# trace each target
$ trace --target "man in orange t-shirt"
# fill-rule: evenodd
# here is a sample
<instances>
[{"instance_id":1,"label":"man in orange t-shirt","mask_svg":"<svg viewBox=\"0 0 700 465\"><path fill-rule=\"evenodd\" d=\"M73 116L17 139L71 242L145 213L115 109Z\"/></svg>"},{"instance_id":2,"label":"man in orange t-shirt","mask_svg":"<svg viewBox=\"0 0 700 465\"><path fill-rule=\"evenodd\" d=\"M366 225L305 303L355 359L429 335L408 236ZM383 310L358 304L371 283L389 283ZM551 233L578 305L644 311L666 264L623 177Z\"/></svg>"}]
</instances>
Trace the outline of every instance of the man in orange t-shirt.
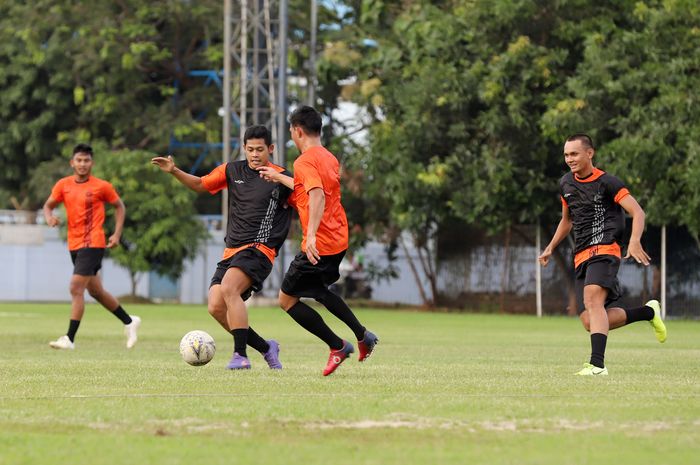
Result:
<instances>
[{"instance_id":1,"label":"man in orange t-shirt","mask_svg":"<svg viewBox=\"0 0 700 465\"><path fill-rule=\"evenodd\" d=\"M74 171L73 175L63 178L56 183L43 208L46 223L53 228L61 221L53 215L53 209L63 202L67 213L68 229L68 245L74 269L70 284L70 291L72 299L71 317L67 334L48 344L55 349L74 349L74 339L84 313L84 293L86 289L92 297L124 323L128 349L137 342L137 332L141 321L139 317L128 315L115 298L103 288L99 272L106 248L111 248L119 244L125 218L125 207L122 201L110 183L90 175L93 164L93 151L89 145L79 144L74 149L70 164ZM116 220L115 231L106 242L103 227L105 216L104 202L113 205L116 209Z\"/></svg>"},{"instance_id":2,"label":"man in orange t-shirt","mask_svg":"<svg viewBox=\"0 0 700 465\"><path fill-rule=\"evenodd\" d=\"M262 177L270 181L282 183L294 190L294 202L299 214L303 232L302 251L294 258L285 276L279 295L280 306L299 324L328 344L331 353L322 375L329 376L354 350L353 345L337 336L325 323L320 315L312 308L300 301L301 297L313 298L351 328L358 342L360 362L370 356L378 341L377 336L362 326L354 314L341 297L330 291L329 286L340 278L339 267L348 247L348 228L346 215L341 202L339 163L333 154L323 147L320 139L322 124L321 116L313 107L301 106L290 115L290 127L291 137L301 154L294 163L294 179L267 168L259 168Z\"/></svg>"},{"instance_id":3,"label":"man in orange t-shirt","mask_svg":"<svg viewBox=\"0 0 700 465\"><path fill-rule=\"evenodd\" d=\"M249 326L245 302L253 292L261 291L264 281L271 272L274 259L286 239L291 222L291 209L287 203L292 190L282 185L272 185L261 179L255 168L264 166L275 172L289 173L282 168L269 162L269 158L274 151L270 131L264 126L250 126L244 134L244 151L247 159L220 165L207 175L202 177L189 174L177 168L171 157L155 157L152 162L165 172L170 173L181 183L195 192L215 194L223 189L228 189L229 213L226 229L226 248L211 281L208 298L209 313L234 337L234 352L226 368L234 370L251 368L246 349L247 344L259 351L272 369L282 369L279 359L279 343L274 340L265 340Z\"/></svg>"}]
</instances>

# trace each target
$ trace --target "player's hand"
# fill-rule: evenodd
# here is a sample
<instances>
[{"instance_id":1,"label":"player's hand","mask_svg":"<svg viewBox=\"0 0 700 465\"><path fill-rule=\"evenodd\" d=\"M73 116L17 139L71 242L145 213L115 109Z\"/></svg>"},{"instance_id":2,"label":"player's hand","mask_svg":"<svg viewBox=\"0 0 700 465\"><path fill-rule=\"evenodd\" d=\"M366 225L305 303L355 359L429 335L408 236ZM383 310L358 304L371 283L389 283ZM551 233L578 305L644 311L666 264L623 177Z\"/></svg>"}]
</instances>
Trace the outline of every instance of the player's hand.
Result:
<instances>
[{"instance_id":1,"label":"player's hand","mask_svg":"<svg viewBox=\"0 0 700 465\"><path fill-rule=\"evenodd\" d=\"M538 258L539 261L542 266L546 266L549 262L552 252L551 248L547 247L543 251Z\"/></svg>"},{"instance_id":2,"label":"player's hand","mask_svg":"<svg viewBox=\"0 0 700 465\"><path fill-rule=\"evenodd\" d=\"M269 182L279 182L279 177L280 173L273 168L269 166L262 166L255 169L260 173L260 177L264 179Z\"/></svg>"},{"instance_id":3,"label":"player's hand","mask_svg":"<svg viewBox=\"0 0 700 465\"><path fill-rule=\"evenodd\" d=\"M308 236L306 242L306 254L309 261L314 265L316 265L320 259L320 255L316 247L316 236Z\"/></svg>"},{"instance_id":4,"label":"player's hand","mask_svg":"<svg viewBox=\"0 0 700 465\"><path fill-rule=\"evenodd\" d=\"M651 260L649 256L643 249L640 242L638 241L631 240L628 247L627 253L624 258L626 259L631 258L635 259L639 263L648 266Z\"/></svg>"},{"instance_id":5,"label":"player's hand","mask_svg":"<svg viewBox=\"0 0 700 465\"><path fill-rule=\"evenodd\" d=\"M112 248L119 245L120 239L120 235L114 234L109 237L106 247L108 248Z\"/></svg>"},{"instance_id":6,"label":"player's hand","mask_svg":"<svg viewBox=\"0 0 700 465\"><path fill-rule=\"evenodd\" d=\"M156 157L152 158L151 163L159 167L163 171L168 173L172 173L175 168L175 164L172 156L168 155L167 157Z\"/></svg>"},{"instance_id":7,"label":"player's hand","mask_svg":"<svg viewBox=\"0 0 700 465\"><path fill-rule=\"evenodd\" d=\"M49 216L46 221L48 226L53 227L55 227L59 225L60 224L60 220L58 217L54 216Z\"/></svg>"}]
</instances>

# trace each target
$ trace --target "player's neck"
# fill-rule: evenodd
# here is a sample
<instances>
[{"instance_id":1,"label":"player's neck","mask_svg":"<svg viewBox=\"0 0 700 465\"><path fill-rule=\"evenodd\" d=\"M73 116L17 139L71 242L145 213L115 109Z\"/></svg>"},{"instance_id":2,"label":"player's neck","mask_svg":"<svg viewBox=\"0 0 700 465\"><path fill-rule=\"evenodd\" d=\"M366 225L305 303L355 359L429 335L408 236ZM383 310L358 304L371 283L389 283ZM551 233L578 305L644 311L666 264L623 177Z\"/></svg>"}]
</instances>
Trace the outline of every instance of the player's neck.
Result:
<instances>
[{"instance_id":1,"label":"player's neck","mask_svg":"<svg viewBox=\"0 0 700 465\"><path fill-rule=\"evenodd\" d=\"M595 169L593 165L591 165L583 169L576 173L574 173L576 178L579 179L585 179L589 177L593 174Z\"/></svg>"},{"instance_id":2,"label":"player's neck","mask_svg":"<svg viewBox=\"0 0 700 465\"><path fill-rule=\"evenodd\" d=\"M83 183L88 181L90 177L90 174L84 175L80 175L76 173L75 175L74 173L74 179L76 183Z\"/></svg>"},{"instance_id":3,"label":"player's neck","mask_svg":"<svg viewBox=\"0 0 700 465\"><path fill-rule=\"evenodd\" d=\"M317 138L309 138L308 140L304 140L303 142L299 148L300 149L300 153L303 153L310 149L314 147L321 147L323 146L321 142L320 137L315 137Z\"/></svg>"}]
</instances>

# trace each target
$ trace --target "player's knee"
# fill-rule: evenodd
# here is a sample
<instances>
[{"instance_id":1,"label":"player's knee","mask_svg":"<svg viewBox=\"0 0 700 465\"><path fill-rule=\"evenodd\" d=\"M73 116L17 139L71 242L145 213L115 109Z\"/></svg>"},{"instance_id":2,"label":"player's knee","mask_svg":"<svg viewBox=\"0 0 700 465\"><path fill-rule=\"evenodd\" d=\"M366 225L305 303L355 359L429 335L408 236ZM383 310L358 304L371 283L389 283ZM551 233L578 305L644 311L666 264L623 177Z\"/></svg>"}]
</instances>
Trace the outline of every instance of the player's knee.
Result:
<instances>
[{"instance_id":1,"label":"player's knee","mask_svg":"<svg viewBox=\"0 0 700 465\"><path fill-rule=\"evenodd\" d=\"M295 304L298 299L294 297L288 295L280 291L279 295L278 296L278 301L279 305L283 310L287 311Z\"/></svg>"},{"instance_id":2,"label":"player's knee","mask_svg":"<svg viewBox=\"0 0 700 465\"><path fill-rule=\"evenodd\" d=\"M240 297L244 290L240 288L240 286L222 281L221 286L221 290L222 294L225 298Z\"/></svg>"},{"instance_id":3,"label":"player's knee","mask_svg":"<svg viewBox=\"0 0 700 465\"><path fill-rule=\"evenodd\" d=\"M100 298L102 293L100 288L96 288L88 285L87 290L90 296L97 300L98 299Z\"/></svg>"},{"instance_id":4,"label":"player's knee","mask_svg":"<svg viewBox=\"0 0 700 465\"><path fill-rule=\"evenodd\" d=\"M590 319L589 315L587 311L583 311L579 316L580 319L583 326L586 330L586 331L590 332Z\"/></svg>"},{"instance_id":5,"label":"player's knee","mask_svg":"<svg viewBox=\"0 0 700 465\"><path fill-rule=\"evenodd\" d=\"M72 282L71 282L69 287L69 291L72 297L73 296L79 296L83 295L85 290L85 286L80 283Z\"/></svg>"},{"instance_id":6,"label":"player's knee","mask_svg":"<svg viewBox=\"0 0 700 465\"><path fill-rule=\"evenodd\" d=\"M226 307L218 304L213 303L209 303L208 306L208 311L210 315L216 319L218 319L217 317L222 314L226 312Z\"/></svg>"}]
</instances>

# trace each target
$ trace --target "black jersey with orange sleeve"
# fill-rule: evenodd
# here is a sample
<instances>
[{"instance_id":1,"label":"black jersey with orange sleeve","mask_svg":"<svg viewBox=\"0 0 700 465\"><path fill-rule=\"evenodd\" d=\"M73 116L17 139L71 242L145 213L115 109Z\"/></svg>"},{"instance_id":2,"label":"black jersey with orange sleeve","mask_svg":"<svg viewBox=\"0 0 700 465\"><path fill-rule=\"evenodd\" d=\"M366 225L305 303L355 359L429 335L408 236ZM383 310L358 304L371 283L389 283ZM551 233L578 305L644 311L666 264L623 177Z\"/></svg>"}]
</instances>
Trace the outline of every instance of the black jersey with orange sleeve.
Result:
<instances>
[{"instance_id":1,"label":"black jersey with orange sleeve","mask_svg":"<svg viewBox=\"0 0 700 465\"><path fill-rule=\"evenodd\" d=\"M620 179L594 167L593 173L585 178L579 178L570 172L563 176L560 181L560 192L562 204L568 208L573 227L575 243L575 265L577 266L593 256L598 255L614 255L620 257L620 243L623 237L625 225L623 208L618 204L629 192Z\"/></svg>"},{"instance_id":2,"label":"black jersey with orange sleeve","mask_svg":"<svg viewBox=\"0 0 700 465\"><path fill-rule=\"evenodd\" d=\"M249 167L247 161L241 160L221 165L202 178L202 185L213 194L224 188L228 188L229 215L225 243L228 251L234 252L242 248L251 246L260 248L273 261L274 255L270 257L267 252L271 250L276 254L286 239L290 227L292 210L287 201L292 191L283 185L269 182L260 177L259 172ZM279 166L269 163L268 165L288 176L292 176L290 172Z\"/></svg>"}]
</instances>

